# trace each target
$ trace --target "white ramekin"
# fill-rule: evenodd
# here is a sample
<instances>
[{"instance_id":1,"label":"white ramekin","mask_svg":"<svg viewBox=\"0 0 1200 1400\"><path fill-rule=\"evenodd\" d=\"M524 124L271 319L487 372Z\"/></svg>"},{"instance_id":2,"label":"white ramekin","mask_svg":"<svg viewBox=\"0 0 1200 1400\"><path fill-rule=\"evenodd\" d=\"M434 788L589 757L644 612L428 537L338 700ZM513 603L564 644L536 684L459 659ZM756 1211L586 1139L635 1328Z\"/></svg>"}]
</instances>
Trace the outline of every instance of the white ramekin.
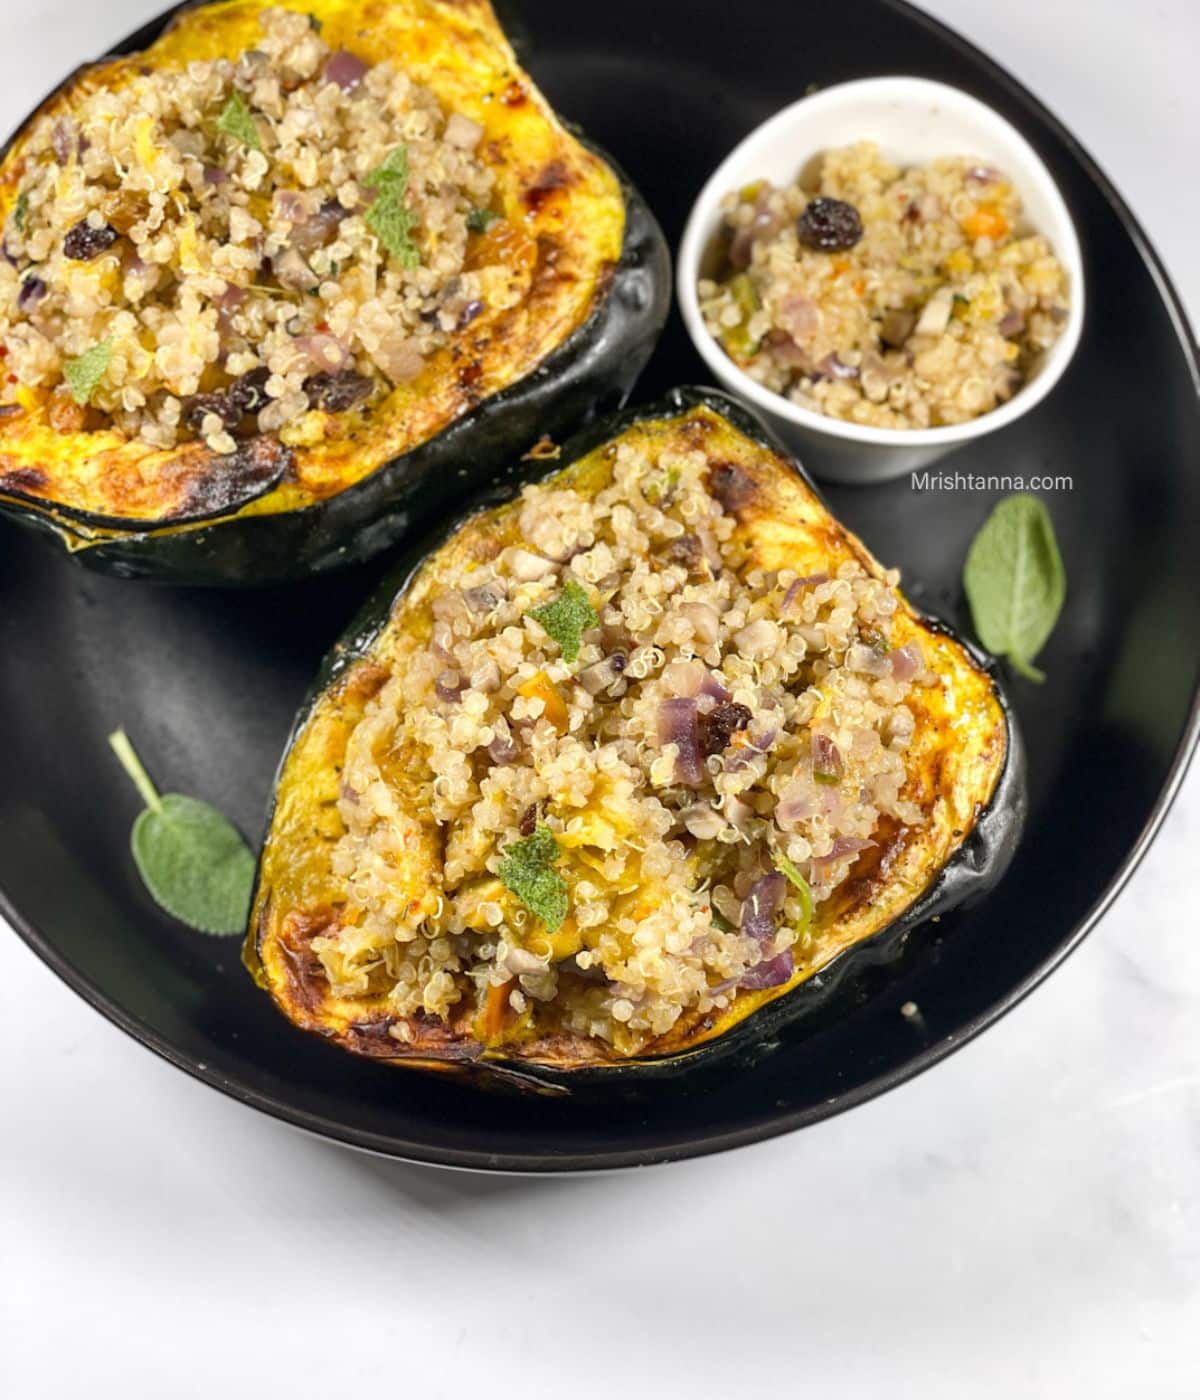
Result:
<instances>
[{"instance_id":1,"label":"white ramekin","mask_svg":"<svg viewBox=\"0 0 1200 1400\"><path fill-rule=\"evenodd\" d=\"M679 250L676 285L682 316L695 346L721 385L756 409L816 477L859 484L890 479L927 464L962 445L1006 426L1034 407L1055 385L1077 348L1084 317L1085 295L1079 240L1063 198L1044 163L1021 134L993 109L958 89L920 78L883 77L852 81L816 93L785 108L748 135L717 168L693 206ZM1028 225L1047 237L1069 277L1070 312L1062 333L1029 380L1005 404L967 423L924 429L885 429L844 422L801 407L760 385L738 368L706 329L698 306L697 281L705 254L720 230L722 196L760 178L787 184L816 153L862 140L874 140L887 158L900 163L924 162L940 156L970 154L1003 171L1019 193Z\"/></svg>"}]
</instances>

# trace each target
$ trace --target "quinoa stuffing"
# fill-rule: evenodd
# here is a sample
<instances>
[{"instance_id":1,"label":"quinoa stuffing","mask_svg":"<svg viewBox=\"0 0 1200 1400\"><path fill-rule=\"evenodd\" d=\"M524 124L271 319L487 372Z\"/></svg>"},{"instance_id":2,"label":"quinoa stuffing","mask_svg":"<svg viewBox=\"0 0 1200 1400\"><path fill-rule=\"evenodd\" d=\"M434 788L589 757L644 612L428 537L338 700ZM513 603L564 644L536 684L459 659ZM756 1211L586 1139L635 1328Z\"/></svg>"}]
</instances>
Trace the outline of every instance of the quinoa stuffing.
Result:
<instances>
[{"instance_id":1,"label":"quinoa stuffing","mask_svg":"<svg viewBox=\"0 0 1200 1400\"><path fill-rule=\"evenodd\" d=\"M756 381L810 410L864 425L907 430L959 423L988 412L1014 395L1061 333L1068 311L1067 277L1045 238L1023 227L1020 199L1004 174L969 157L950 157L903 169L885 160L873 143L864 142L823 154L811 183L800 178L781 189L764 180L725 197L724 268L716 279L700 279L698 291L706 326L734 361Z\"/></svg>"},{"instance_id":2,"label":"quinoa stuffing","mask_svg":"<svg viewBox=\"0 0 1200 1400\"><path fill-rule=\"evenodd\" d=\"M786 984L811 948L822 909L888 830L921 828L927 810L908 798L905 755L917 723L906 699L936 681L917 642L898 644L896 574L877 577L850 559L814 575L752 567L706 451L637 439L617 442L602 489L588 494L563 481L527 487L495 549L454 552L422 597L416 617L372 661L386 669L350 732L335 794L339 826L330 871L340 895L310 946L335 997L383 1000L395 1038L412 1038L412 1018L450 1019L477 1003L528 1023L531 1016L634 1054L689 1012L724 1009L738 992Z\"/></svg>"},{"instance_id":3,"label":"quinoa stuffing","mask_svg":"<svg viewBox=\"0 0 1200 1400\"><path fill-rule=\"evenodd\" d=\"M259 44L238 56L145 71L118 88L87 89L68 115L44 116L29 141L19 192L6 222L0 271L0 338L11 383L53 391L51 419L59 430L76 431L97 414L125 435L164 449L197 437L218 454L234 452L239 436L280 433L314 408L340 414L415 376L428 357L484 310L506 308L521 296L503 265L467 266L468 243L489 221L494 176L476 155L482 128L461 114L443 111L432 94L387 61L370 66L349 51L332 51L306 14L275 8L263 12Z\"/></svg>"}]
</instances>

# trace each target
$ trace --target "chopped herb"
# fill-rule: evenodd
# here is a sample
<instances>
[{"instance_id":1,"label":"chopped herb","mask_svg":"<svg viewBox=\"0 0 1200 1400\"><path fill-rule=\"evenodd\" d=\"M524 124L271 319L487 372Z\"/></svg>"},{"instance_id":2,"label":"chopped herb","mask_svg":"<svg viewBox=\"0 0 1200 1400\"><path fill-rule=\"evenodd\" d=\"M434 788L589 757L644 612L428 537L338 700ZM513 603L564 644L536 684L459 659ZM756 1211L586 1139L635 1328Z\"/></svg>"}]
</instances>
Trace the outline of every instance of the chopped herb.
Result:
<instances>
[{"instance_id":1,"label":"chopped herb","mask_svg":"<svg viewBox=\"0 0 1200 1400\"><path fill-rule=\"evenodd\" d=\"M149 893L164 910L188 926L208 934L241 934L247 922L256 866L252 853L236 829L219 811L203 801L177 794L159 795L123 730L110 734L109 743L146 804L131 830L131 848L136 867Z\"/></svg>"},{"instance_id":2,"label":"chopped herb","mask_svg":"<svg viewBox=\"0 0 1200 1400\"><path fill-rule=\"evenodd\" d=\"M262 147L258 127L246 102L240 92L234 89L219 115L217 122L218 131L236 140L250 149L261 151Z\"/></svg>"},{"instance_id":3,"label":"chopped herb","mask_svg":"<svg viewBox=\"0 0 1200 1400\"><path fill-rule=\"evenodd\" d=\"M988 651L1006 656L1018 673L1034 681L1044 681L1044 674L1032 664L1053 629L1065 600L1066 577L1051 518L1043 502L1034 496L1022 493L1010 496L999 503L972 542L965 562L963 580L977 635Z\"/></svg>"},{"instance_id":4,"label":"chopped herb","mask_svg":"<svg viewBox=\"0 0 1200 1400\"><path fill-rule=\"evenodd\" d=\"M471 209L466 218L466 223L469 231L475 233L483 233L495 222L500 218L499 213L488 208L481 207Z\"/></svg>"},{"instance_id":5,"label":"chopped herb","mask_svg":"<svg viewBox=\"0 0 1200 1400\"><path fill-rule=\"evenodd\" d=\"M73 358L65 361L63 367L64 377L76 402L81 405L88 404L107 370L112 356L112 338L107 338Z\"/></svg>"},{"instance_id":6,"label":"chopped herb","mask_svg":"<svg viewBox=\"0 0 1200 1400\"><path fill-rule=\"evenodd\" d=\"M728 932L732 931L734 926L721 913L715 906L710 906L710 916L713 926L722 932Z\"/></svg>"},{"instance_id":7,"label":"chopped herb","mask_svg":"<svg viewBox=\"0 0 1200 1400\"><path fill-rule=\"evenodd\" d=\"M810 886L795 864L784 854L776 852L773 856L775 866L799 892L802 909L801 921L796 931L798 936L803 936L808 929L812 920L814 905Z\"/></svg>"},{"instance_id":8,"label":"chopped herb","mask_svg":"<svg viewBox=\"0 0 1200 1400\"><path fill-rule=\"evenodd\" d=\"M381 191L366 212L365 219L389 253L398 258L403 266L410 268L416 267L419 262L419 252L410 235L417 220L415 215L404 205L402 195L397 194L392 187L393 182L384 186Z\"/></svg>"},{"instance_id":9,"label":"chopped herb","mask_svg":"<svg viewBox=\"0 0 1200 1400\"><path fill-rule=\"evenodd\" d=\"M550 829L544 825L538 825L531 835L511 845L504 850L498 873L502 882L543 924L550 933L556 932L565 920L568 910L568 892L562 877L551 867L562 853Z\"/></svg>"},{"instance_id":10,"label":"chopped herb","mask_svg":"<svg viewBox=\"0 0 1200 1400\"><path fill-rule=\"evenodd\" d=\"M372 172L365 182L371 188L382 189L394 181L400 185L399 194L403 195L407 188L409 173L407 149L405 145L399 145L389 152L382 163Z\"/></svg>"},{"instance_id":11,"label":"chopped herb","mask_svg":"<svg viewBox=\"0 0 1200 1400\"><path fill-rule=\"evenodd\" d=\"M420 254L410 235L417 220L415 215L404 203L409 177L407 147L400 145L393 149L367 179L367 185L376 190L376 196L366 213L365 219L389 253L398 258L406 268L417 267Z\"/></svg>"},{"instance_id":12,"label":"chopped herb","mask_svg":"<svg viewBox=\"0 0 1200 1400\"><path fill-rule=\"evenodd\" d=\"M12 216L15 228L19 231L23 230L28 210L29 198L28 192L23 190L19 194L15 203Z\"/></svg>"},{"instance_id":13,"label":"chopped herb","mask_svg":"<svg viewBox=\"0 0 1200 1400\"><path fill-rule=\"evenodd\" d=\"M529 614L559 646L564 660L571 663L578 657L583 633L598 624L599 617L582 586L572 579L568 579L561 594L553 601L530 610Z\"/></svg>"}]
</instances>

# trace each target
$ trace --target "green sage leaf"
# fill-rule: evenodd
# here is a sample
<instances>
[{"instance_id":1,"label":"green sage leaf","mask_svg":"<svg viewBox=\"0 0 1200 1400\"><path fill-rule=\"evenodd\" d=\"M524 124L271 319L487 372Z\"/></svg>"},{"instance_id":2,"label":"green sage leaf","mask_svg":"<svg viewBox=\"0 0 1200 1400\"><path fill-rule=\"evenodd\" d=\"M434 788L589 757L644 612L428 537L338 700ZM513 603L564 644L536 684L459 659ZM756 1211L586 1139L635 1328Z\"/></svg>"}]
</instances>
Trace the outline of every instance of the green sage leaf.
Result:
<instances>
[{"instance_id":1,"label":"green sage leaf","mask_svg":"<svg viewBox=\"0 0 1200 1400\"><path fill-rule=\"evenodd\" d=\"M107 371L112 355L112 342L109 337L90 347L78 356L64 361L63 374L72 395L78 404L87 405Z\"/></svg>"},{"instance_id":2,"label":"green sage leaf","mask_svg":"<svg viewBox=\"0 0 1200 1400\"><path fill-rule=\"evenodd\" d=\"M247 923L255 873L255 860L245 841L224 815L208 803L175 793L159 796L123 730L109 736L109 743L147 805L134 822L131 834L131 848L136 867L149 893L166 912L194 929L213 935L241 934Z\"/></svg>"},{"instance_id":3,"label":"green sage leaf","mask_svg":"<svg viewBox=\"0 0 1200 1400\"><path fill-rule=\"evenodd\" d=\"M553 933L560 928L567 915L569 904L567 887L561 876L552 867L562 853L548 826L539 825L531 835L505 848L498 870L499 877L506 887Z\"/></svg>"},{"instance_id":4,"label":"green sage leaf","mask_svg":"<svg viewBox=\"0 0 1200 1400\"><path fill-rule=\"evenodd\" d=\"M552 601L529 610L529 614L559 646L564 660L571 663L578 657L583 633L598 624L599 617L583 587L573 579L568 579L561 594Z\"/></svg>"},{"instance_id":5,"label":"green sage leaf","mask_svg":"<svg viewBox=\"0 0 1200 1400\"><path fill-rule=\"evenodd\" d=\"M965 562L963 579L977 637L990 652L1007 657L1017 672L1039 683L1045 676L1032 663L1048 638L1060 614L1066 594L1066 577L1051 518L1042 500L1024 493L1010 496L998 504L972 542Z\"/></svg>"},{"instance_id":6,"label":"green sage leaf","mask_svg":"<svg viewBox=\"0 0 1200 1400\"><path fill-rule=\"evenodd\" d=\"M261 138L253 115L240 91L233 90L217 119L217 130L251 149L258 151L262 150Z\"/></svg>"}]
</instances>

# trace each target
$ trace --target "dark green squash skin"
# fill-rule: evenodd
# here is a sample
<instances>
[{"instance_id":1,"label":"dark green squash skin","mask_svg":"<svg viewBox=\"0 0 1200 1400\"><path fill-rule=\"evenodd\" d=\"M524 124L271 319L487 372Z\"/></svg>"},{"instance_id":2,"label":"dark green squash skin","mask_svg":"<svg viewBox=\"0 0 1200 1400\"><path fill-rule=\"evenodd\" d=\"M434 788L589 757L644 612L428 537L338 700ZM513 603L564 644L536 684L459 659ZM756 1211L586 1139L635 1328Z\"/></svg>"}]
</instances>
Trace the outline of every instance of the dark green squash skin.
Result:
<instances>
[{"instance_id":1,"label":"dark green squash skin","mask_svg":"<svg viewBox=\"0 0 1200 1400\"><path fill-rule=\"evenodd\" d=\"M624 403L656 344L671 305L671 256L660 227L645 201L610 156L572 127L573 136L610 166L619 181L626 214L621 256L587 321L527 375L449 424L444 430L329 499L286 513L215 518L214 523L160 528L149 522L81 548L89 529L120 529L120 522L17 496L0 496L0 514L69 549L72 558L87 568L116 577L201 586L268 585L300 579L366 561L400 541L410 531L453 510L544 434L557 438ZM191 4L175 6L122 42L105 58L140 51L154 42L169 22Z\"/></svg>"},{"instance_id":2,"label":"dark green squash skin","mask_svg":"<svg viewBox=\"0 0 1200 1400\"><path fill-rule=\"evenodd\" d=\"M1007 725L1006 761L988 806L979 815L972 831L923 896L889 926L838 955L830 964L791 992L763 1006L719 1036L683 1053L563 1070L484 1053L438 1064L438 1068L483 1088L505 1087L555 1095L593 1090L636 1098L678 1074L746 1068L777 1048L784 1029L829 1007L839 992L873 966L899 972L911 934L932 919L970 906L985 896L1003 877L1019 844L1027 809L1025 750L1010 701L998 681L995 660L943 622L921 612L924 623L956 640L991 678ZM757 417L719 390L681 386L654 403L625 410L584 428L564 445L561 455L552 462L518 463L471 503L470 509L405 547L387 577L361 608L325 659L296 717L276 773L276 790L292 747L321 696L349 666L367 656L399 596L407 590L423 562L475 515L511 499L521 486L555 474L638 422L678 416L701 404L711 408L749 437L792 462L811 488L817 491L803 470ZM251 927L242 957L253 975L258 971L257 931ZM424 1062L397 1057L386 1064L421 1069ZM262 845L274 821L273 798ZM261 864L251 908L256 908Z\"/></svg>"}]
</instances>

